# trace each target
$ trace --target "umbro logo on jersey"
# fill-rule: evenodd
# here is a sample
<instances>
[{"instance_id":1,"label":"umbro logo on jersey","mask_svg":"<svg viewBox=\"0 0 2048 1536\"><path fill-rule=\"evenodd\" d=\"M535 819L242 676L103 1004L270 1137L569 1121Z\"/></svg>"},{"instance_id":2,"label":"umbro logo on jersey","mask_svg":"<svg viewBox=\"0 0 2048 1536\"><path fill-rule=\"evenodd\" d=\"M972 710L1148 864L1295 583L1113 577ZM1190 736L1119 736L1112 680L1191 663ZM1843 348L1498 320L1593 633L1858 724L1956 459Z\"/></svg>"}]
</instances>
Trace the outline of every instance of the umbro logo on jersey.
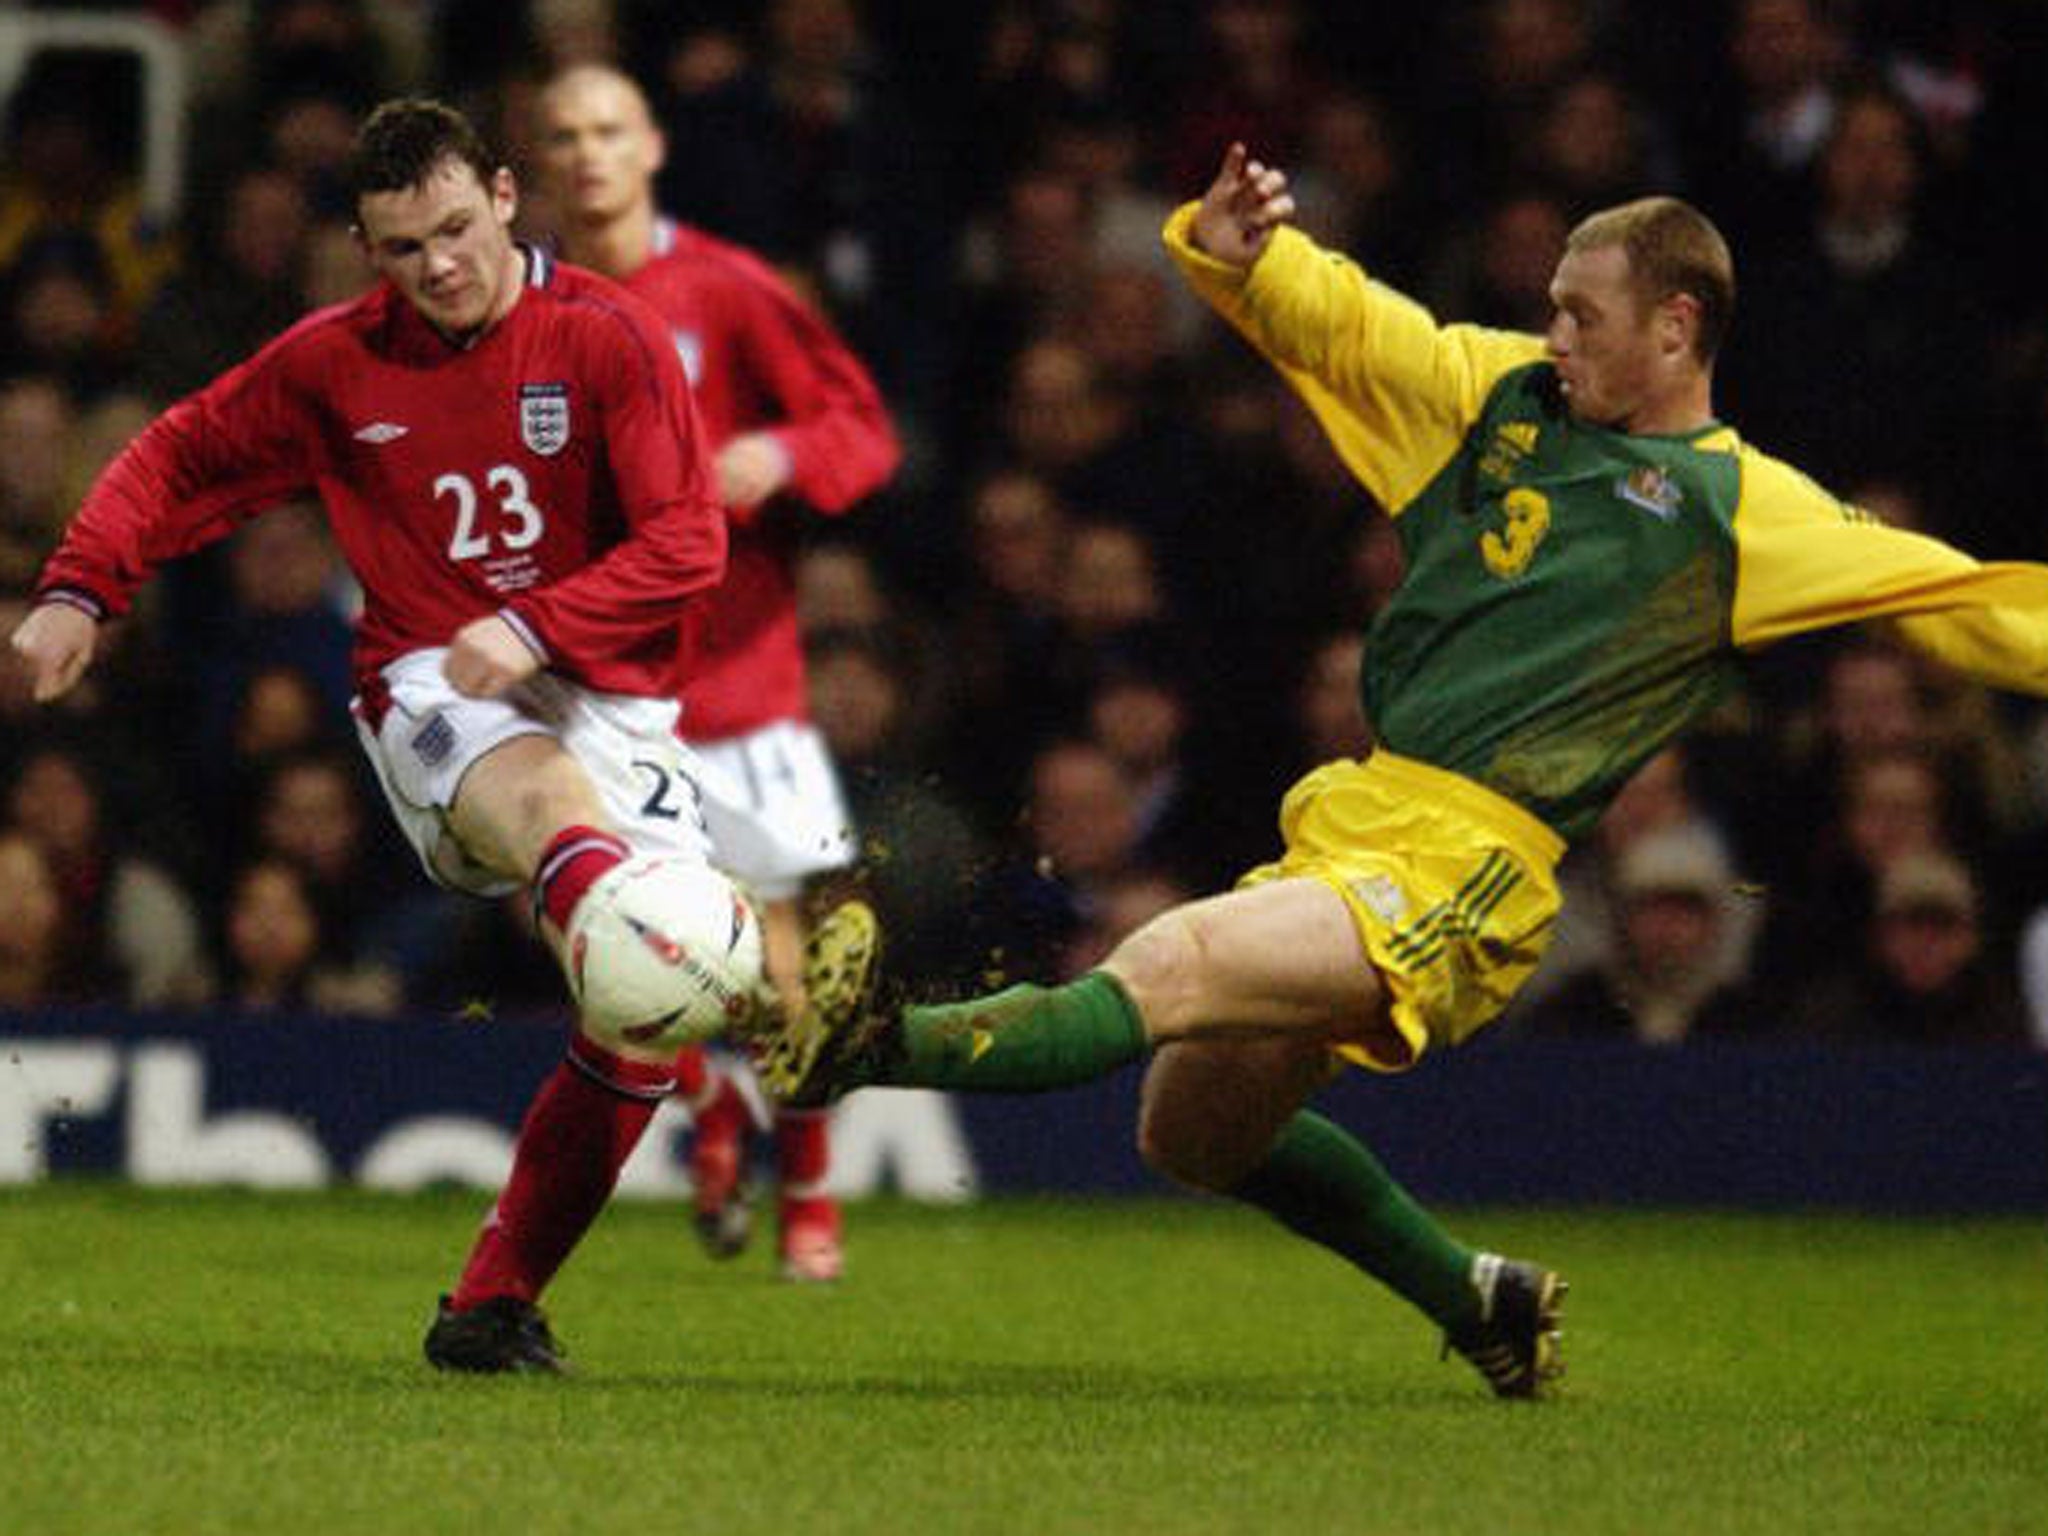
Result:
<instances>
[{"instance_id":1,"label":"umbro logo on jersey","mask_svg":"<svg viewBox=\"0 0 2048 1536\"><path fill-rule=\"evenodd\" d=\"M386 421L377 421L355 431L352 435L356 440L374 445L381 445L395 440L407 434L409 430L406 426Z\"/></svg>"}]
</instances>

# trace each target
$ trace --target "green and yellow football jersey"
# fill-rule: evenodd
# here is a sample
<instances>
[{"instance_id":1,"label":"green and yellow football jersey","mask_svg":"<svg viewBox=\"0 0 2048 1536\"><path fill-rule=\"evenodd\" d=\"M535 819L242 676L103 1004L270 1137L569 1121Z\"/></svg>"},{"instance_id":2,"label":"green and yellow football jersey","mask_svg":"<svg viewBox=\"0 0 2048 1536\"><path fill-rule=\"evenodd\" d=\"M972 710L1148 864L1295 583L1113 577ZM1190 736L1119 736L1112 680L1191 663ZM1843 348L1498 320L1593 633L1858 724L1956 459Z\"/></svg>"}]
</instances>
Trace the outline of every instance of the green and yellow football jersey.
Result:
<instances>
[{"instance_id":1,"label":"green and yellow football jersey","mask_svg":"<svg viewBox=\"0 0 2048 1536\"><path fill-rule=\"evenodd\" d=\"M1640 764L1715 705L1734 683L1739 649L1841 622L1896 615L1913 643L1973 676L2001 686L2048 694L2048 566L1979 563L1936 540L1884 527L1716 423L1682 436L1630 435L1572 419L1538 337L1437 323L1423 308L1292 229L1281 229L1249 273L1209 259L1188 244L1189 204L1167 224L1166 244L1194 286L1279 369L1312 408L1348 468L1397 522L1408 573L1369 635L1362 684L1367 715L1390 751L1464 775L1526 808L1568 838L1583 834Z\"/></svg>"}]
</instances>

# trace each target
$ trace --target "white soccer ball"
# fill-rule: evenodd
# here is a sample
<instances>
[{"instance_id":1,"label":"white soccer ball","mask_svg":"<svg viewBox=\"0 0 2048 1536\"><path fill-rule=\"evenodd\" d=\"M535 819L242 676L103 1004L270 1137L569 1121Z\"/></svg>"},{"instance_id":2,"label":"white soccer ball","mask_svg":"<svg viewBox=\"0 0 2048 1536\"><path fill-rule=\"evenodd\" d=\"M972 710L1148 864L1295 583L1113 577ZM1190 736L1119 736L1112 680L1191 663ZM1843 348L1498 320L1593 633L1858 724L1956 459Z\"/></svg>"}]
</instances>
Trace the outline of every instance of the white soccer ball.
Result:
<instances>
[{"instance_id":1,"label":"white soccer ball","mask_svg":"<svg viewBox=\"0 0 2048 1536\"><path fill-rule=\"evenodd\" d=\"M573 910L565 937L564 967L586 1031L604 1045L666 1052L754 1023L767 1001L761 928L751 904L725 876L700 861L664 855L638 855L625 860L595 881Z\"/></svg>"}]
</instances>

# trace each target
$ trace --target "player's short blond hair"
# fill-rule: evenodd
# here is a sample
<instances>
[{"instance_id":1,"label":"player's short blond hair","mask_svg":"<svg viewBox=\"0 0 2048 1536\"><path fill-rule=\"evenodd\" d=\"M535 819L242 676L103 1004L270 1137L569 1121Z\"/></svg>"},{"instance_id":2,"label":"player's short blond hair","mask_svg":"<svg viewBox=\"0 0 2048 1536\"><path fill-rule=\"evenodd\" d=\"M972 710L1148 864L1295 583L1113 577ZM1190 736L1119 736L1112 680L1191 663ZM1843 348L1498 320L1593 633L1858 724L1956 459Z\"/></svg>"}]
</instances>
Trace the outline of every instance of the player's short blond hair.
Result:
<instances>
[{"instance_id":1,"label":"player's short blond hair","mask_svg":"<svg viewBox=\"0 0 2048 1536\"><path fill-rule=\"evenodd\" d=\"M1736 289L1732 257L1726 241L1711 221L1690 205L1674 197L1654 195L1591 214L1570 232L1565 246L1568 252L1619 246L1625 253L1638 291L1652 305L1681 294L1694 300L1700 314L1693 347L1702 363L1712 363L1723 341L1734 312Z\"/></svg>"}]
</instances>

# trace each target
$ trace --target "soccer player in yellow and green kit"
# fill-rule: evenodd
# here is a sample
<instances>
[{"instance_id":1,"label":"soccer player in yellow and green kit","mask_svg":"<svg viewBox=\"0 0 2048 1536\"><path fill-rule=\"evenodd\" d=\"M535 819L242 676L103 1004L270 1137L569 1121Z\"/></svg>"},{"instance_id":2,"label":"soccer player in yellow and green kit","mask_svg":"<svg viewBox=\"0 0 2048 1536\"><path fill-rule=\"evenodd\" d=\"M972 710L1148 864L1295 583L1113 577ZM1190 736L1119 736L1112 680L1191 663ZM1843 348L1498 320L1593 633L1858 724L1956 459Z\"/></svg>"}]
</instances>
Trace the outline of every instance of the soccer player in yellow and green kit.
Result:
<instances>
[{"instance_id":1,"label":"soccer player in yellow and green kit","mask_svg":"<svg viewBox=\"0 0 2048 1536\"><path fill-rule=\"evenodd\" d=\"M1564 1282L1544 1266L1466 1249L1412 1202L1357 1139L1304 1106L1338 1061L1396 1073L1489 1023L1537 964L1557 913L1556 862L1637 768L1724 696L1742 650L1846 620L1893 616L1910 641L1971 677L2048 695L2048 566L1981 564L1935 540L1886 528L1751 446L1713 416L1711 370L1734 304L1732 261L1714 226L1683 202L1657 197L1595 214L1573 231L1550 288L1555 313L1544 338L1436 323L1425 310L1286 225L1294 207L1284 175L1235 146L1202 200L1173 214L1164 239L1187 280L1299 390L1351 471L1396 521L1408 574L1369 635L1362 690L1379 745L1366 759L1322 765L1289 790L1280 812L1285 852L1228 893L1175 908L1134 933L1095 971L1060 988L1023 987L949 1006L884 1008L874 1001L878 933L864 908L842 908L817 933L812 1012L761 1046L770 1090L814 1100L873 1083L1016 1092L1079 1083L1149 1053L1139 1137L1148 1162L1179 1181L1242 1198L1382 1280L1430 1316L1502 1397L1537 1396L1560 1370L1556 1331Z\"/></svg>"}]
</instances>

